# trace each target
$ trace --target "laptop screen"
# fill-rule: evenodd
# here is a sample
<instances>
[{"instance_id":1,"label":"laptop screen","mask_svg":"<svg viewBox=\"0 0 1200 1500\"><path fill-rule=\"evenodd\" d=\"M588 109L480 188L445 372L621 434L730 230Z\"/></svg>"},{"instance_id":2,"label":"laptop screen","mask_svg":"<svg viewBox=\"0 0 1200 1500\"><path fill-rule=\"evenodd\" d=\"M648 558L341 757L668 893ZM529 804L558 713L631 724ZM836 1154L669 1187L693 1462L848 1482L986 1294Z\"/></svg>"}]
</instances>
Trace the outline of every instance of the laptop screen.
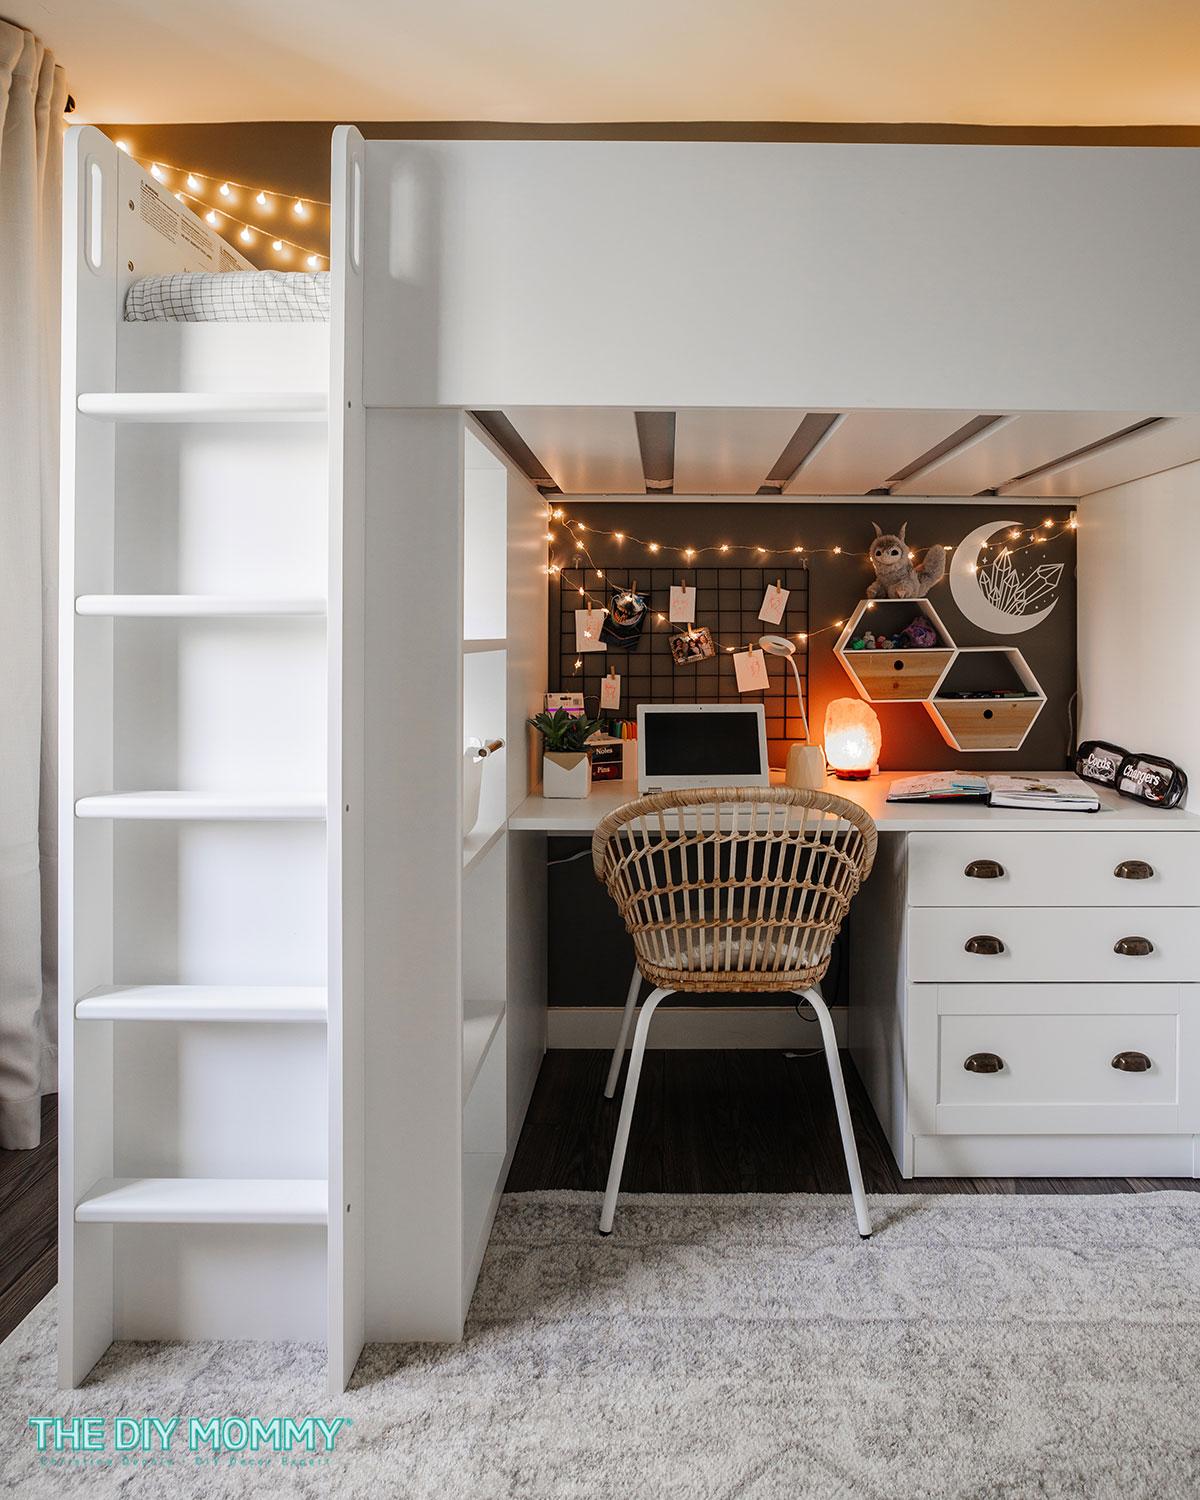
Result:
<instances>
[{"instance_id":1,"label":"laptop screen","mask_svg":"<svg viewBox=\"0 0 1200 1500\"><path fill-rule=\"evenodd\" d=\"M760 750L759 715L753 707L743 711L713 713L679 711L659 712L647 707L642 727L645 774L648 779L686 777L727 778L732 785L747 777L758 777L763 771Z\"/></svg>"}]
</instances>

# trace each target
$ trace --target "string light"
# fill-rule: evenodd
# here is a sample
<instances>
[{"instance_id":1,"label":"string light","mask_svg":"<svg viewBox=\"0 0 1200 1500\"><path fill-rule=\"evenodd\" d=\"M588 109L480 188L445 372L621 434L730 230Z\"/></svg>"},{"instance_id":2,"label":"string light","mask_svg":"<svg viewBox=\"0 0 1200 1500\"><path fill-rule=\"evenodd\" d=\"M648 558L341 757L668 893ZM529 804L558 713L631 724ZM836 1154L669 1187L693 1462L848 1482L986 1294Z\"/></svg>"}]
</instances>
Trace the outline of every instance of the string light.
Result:
<instances>
[{"instance_id":1,"label":"string light","mask_svg":"<svg viewBox=\"0 0 1200 1500\"><path fill-rule=\"evenodd\" d=\"M733 551L742 550L760 557L789 555L806 557L802 565L806 570L810 566L808 558L822 554L869 559L869 551L848 551L840 544L814 549L798 544L782 548L769 548L760 544L724 542L699 548L690 545L665 549L676 553L688 563L705 551L727 556ZM589 550L577 533L591 531L593 535L643 546L651 555L658 555L664 550L660 543L632 536L623 531L610 531L586 526L557 507L552 514L561 520L563 528L574 540L577 562L587 561L598 579L604 579L603 571L597 568ZM1010 556L1034 546L1044 545L1054 538L1047 534L1047 522L1051 532L1057 524L1048 517L1040 526L1011 529L1007 534L1010 540L1029 539L1024 546L1015 548L994 544L1002 556ZM809 640L844 628L846 620L840 619L814 631L797 633L796 640L807 645ZM1059 534L1079 531L1077 514L1073 513L1061 522ZM746 649L745 644L731 645L713 639L716 649L730 654ZM602 607L582 585L578 590L590 608ZM549 576L561 574L560 564L552 562L544 569ZM667 624L667 617L659 612L652 617L659 624ZM939 544L948 555L954 551L953 544ZM972 574L978 574L978 563L970 562L968 566ZM582 670L582 660L576 660L575 671ZM980 548L982 554L989 550L986 545ZM868 601L869 609L875 601Z\"/></svg>"},{"instance_id":2,"label":"string light","mask_svg":"<svg viewBox=\"0 0 1200 1500\"><path fill-rule=\"evenodd\" d=\"M212 208L202 214L206 222L213 228L220 226L223 218L231 224L239 227L238 239L246 243L253 243L255 236L255 226L250 225L224 210L220 213ZM305 256L309 269L316 270L321 266L321 257L307 247L280 237L272 240L271 247L277 255L285 255L294 250ZM203 202L190 193L176 192L175 198L188 201L196 205L197 213L204 207Z\"/></svg>"},{"instance_id":3,"label":"string light","mask_svg":"<svg viewBox=\"0 0 1200 1500\"><path fill-rule=\"evenodd\" d=\"M142 158L141 163L158 183L167 184L171 173L184 182L184 188L173 191L176 201L189 203L211 227L236 232L236 239L243 244L253 244L261 227L231 215L223 205L219 214L199 196L205 183L209 183L224 205L236 202L239 193L245 193L262 212L272 212L272 198L265 189L162 161L148 161ZM302 256L309 270L318 270L324 262L321 252L280 236L269 241L275 255L285 257L293 251ZM315 207L330 207L323 199L298 199L293 203L293 212L297 218L308 221ZM133 155L128 142L122 139L113 143L123 152Z\"/></svg>"}]
</instances>

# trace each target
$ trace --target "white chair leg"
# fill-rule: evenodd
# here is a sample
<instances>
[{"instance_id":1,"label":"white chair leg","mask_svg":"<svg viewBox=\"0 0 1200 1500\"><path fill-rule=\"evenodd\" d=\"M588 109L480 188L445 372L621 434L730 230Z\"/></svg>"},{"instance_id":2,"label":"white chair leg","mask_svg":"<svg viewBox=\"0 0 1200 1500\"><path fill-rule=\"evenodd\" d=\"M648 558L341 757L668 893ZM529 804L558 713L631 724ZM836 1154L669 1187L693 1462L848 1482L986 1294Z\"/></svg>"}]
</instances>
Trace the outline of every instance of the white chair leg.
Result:
<instances>
[{"instance_id":1,"label":"white chair leg","mask_svg":"<svg viewBox=\"0 0 1200 1500\"><path fill-rule=\"evenodd\" d=\"M612 1099L615 1095L621 1065L627 1045L641 986L641 973L635 964L623 1013L618 1038L613 1053L604 1093L605 1099Z\"/></svg>"},{"instance_id":2,"label":"white chair leg","mask_svg":"<svg viewBox=\"0 0 1200 1500\"><path fill-rule=\"evenodd\" d=\"M812 1006L820 1026L834 1099L859 1232L862 1238L870 1237L872 1229L856 1144L852 1126L834 1027L827 1005L816 987L797 992Z\"/></svg>"},{"instance_id":3,"label":"white chair leg","mask_svg":"<svg viewBox=\"0 0 1200 1500\"><path fill-rule=\"evenodd\" d=\"M675 991L657 988L646 999L638 1016L634 1037L599 1227L602 1234L608 1234L612 1230L615 1211L650 1020L659 1003Z\"/></svg>"}]
</instances>

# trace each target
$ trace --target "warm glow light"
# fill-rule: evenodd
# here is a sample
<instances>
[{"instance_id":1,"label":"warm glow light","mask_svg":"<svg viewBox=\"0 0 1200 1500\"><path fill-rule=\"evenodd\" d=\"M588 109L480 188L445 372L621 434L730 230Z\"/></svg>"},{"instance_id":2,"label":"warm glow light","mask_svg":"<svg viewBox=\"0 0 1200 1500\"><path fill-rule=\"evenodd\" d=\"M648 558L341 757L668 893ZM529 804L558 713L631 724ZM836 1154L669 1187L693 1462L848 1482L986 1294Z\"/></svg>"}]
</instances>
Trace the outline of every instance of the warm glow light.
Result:
<instances>
[{"instance_id":1,"label":"warm glow light","mask_svg":"<svg viewBox=\"0 0 1200 1500\"><path fill-rule=\"evenodd\" d=\"M223 182L218 189L220 195L223 197L228 198L232 197L232 190L230 184L227 182Z\"/></svg>"},{"instance_id":2,"label":"warm glow light","mask_svg":"<svg viewBox=\"0 0 1200 1500\"><path fill-rule=\"evenodd\" d=\"M129 155L130 149L128 143L123 139L119 139L115 141L116 148Z\"/></svg>"},{"instance_id":3,"label":"warm glow light","mask_svg":"<svg viewBox=\"0 0 1200 1500\"><path fill-rule=\"evenodd\" d=\"M574 665L574 670L580 670L583 664L581 658L576 658Z\"/></svg>"},{"instance_id":4,"label":"warm glow light","mask_svg":"<svg viewBox=\"0 0 1200 1500\"><path fill-rule=\"evenodd\" d=\"M184 196L181 192L177 192L173 193L176 200L182 202L184 201Z\"/></svg>"},{"instance_id":5,"label":"warm glow light","mask_svg":"<svg viewBox=\"0 0 1200 1500\"><path fill-rule=\"evenodd\" d=\"M264 192L260 190L255 197L255 203L261 207L267 206L268 202L267 196Z\"/></svg>"},{"instance_id":6,"label":"warm glow light","mask_svg":"<svg viewBox=\"0 0 1200 1500\"><path fill-rule=\"evenodd\" d=\"M755 549L758 554L765 555L767 550L763 546L759 546Z\"/></svg>"},{"instance_id":7,"label":"warm glow light","mask_svg":"<svg viewBox=\"0 0 1200 1500\"><path fill-rule=\"evenodd\" d=\"M616 532L614 535L615 539L619 542L623 542L625 538L624 534L620 532Z\"/></svg>"},{"instance_id":8,"label":"warm glow light","mask_svg":"<svg viewBox=\"0 0 1200 1500\"><path fill-rule=\"evenodd\" d=\"M219 225L220 219L218 214L214 211L210 209L205 216L206 222L211 226L215 227Z\"/></svg>"},{"instance_id":9,"label":"warm glow light","mask_svg":"<svg viewBox=\"0 0 1200 1500\"><path fill-rule=\"evenodd\" d=\"M844 779L867 779L878 760L882 742L879 719L869 704L857 699L842 698L831 701L826 711L824 731L824 743L827 762L837 777Z\"/></svg>"},{"instance_id":10,"label":"warm glow light","mask_svg":"<svg viewBox=\"0 0 1200 1500\"><path fill-rule=\"evenodd\" d=\"M552 512L553 519L562 520L565 514L562 508L555 508Z\"/></svg>"},{"instance_id":11,"label":"warm glow light","mask_svg":"<svg viewBox=\"0 0 1200 1500\"><path fill-rule=\"evenodd\" d=\"M793 552L797 554L802 554L805 550L802 545L798 545L793 548Z\"/></svg>"},{"instance_id":12,"label":"warm glow light","mask_svg":"<svg viewBox=\"0 0 1200 1500\"><path fill-rule=\"evenodd\" d=\"M909 551L907 555L909 560L911 561L915 560L915 554L913 551Z\"/></svg>"},{"instance_id":13,"label":"warm glow light","mask_svg":"<svg viewBox=\"0 0 1200 1500\"><path fill-rule=\"evenodd\" d=\"M660 550L659 545L655 542L650 542L648 545L648 550L652 553L656 553Z\"/></svg>"},{"instance_id":14,"label":"warm glow light","mask_svg":"<svg viewBox=\"0 0 1200 1500\"><path fill-rule=\"evenodd\" d=\"M1013 528L1008 534L1010 539L1019 539L1022 534L1019 529Z\"/></svg>"},{"instance_id":15,"label":"warm glow light","mask_svg":"<svg viewBox=\"0 0 1200 1500\"><path fill-rule=\"evenodd\" d=\"M307 210L305 205L302 200L297 200L293 206L293 212L295 216L302 219L307 216Z\"/></svg>"},{"instance_id":16,"label":"warm glow light","mask_svg":"<svg viewBox=\"0 0 1200 1500\"><path fill-rule=\"evenodd\" d=\"M832 550L835 555L840 555L842 551L841 545L835 545Z\"/></svg>"},{"instance_id":17,"label":"warm glow light","mask_svg":"<svg viewBox=\"0 0 1200 1500\"><path fill-rule=\"evenodd\" d=\"M1043 526L1048 529L1052 528L1054 524L1052 518L1046 518L1043 523Z\"/></svg>"},{"instance_id":18,"label":"warm glow light","mask_svg":"<svg viewBox=\"0 0 1200 1500\"><path fill-rule=\"evenodd\" d=\"M1073 515L1069 518L1068 525L1070 529L1075 530L1078 528L1078 521L1076 516Z\"/></svg>"},{"instance_id":19,"label":"warm glow light","mask_svg":"<svg viewBox=\"0 0 1200 1500\"><path fill-rule=\"evenodd\" d=\"M689 546L683 549L683 555L689 559L695 556L695 550Z\"/></svg>"},{"instance_id":20,"label":"warm glow light","mask_svg":"<svg viewBox=\"0 0 1200 1500\"><path fill-rule=\"evenodd\" d=\"M283 240L277 239L272 242L272 249L277 253L282 252L284 248Z\"/></svg>"},{"instance_id":21,"label":"warm glow light","mask_svg":"<svg viewBox=\"0 0 1200 1500\"><path fill-rule=\"evenodd\" d=\"M728 553L730 549L728 544L720 544L719 551L723 554Z\"/></svg>"},{"instance_id":22,"label":"warm glow light","mask_svg":"<svg viewBox=\"0 0 1200 1500\"><path fill-rule=\"evenodd\" d=\"M241 230L239 236L241 241L248 244L253 242L254 236L249 227L244 226Z\"/></svg>"},{"instance_id":23,"label":"warm glow light","mask_svg":"<svg viewBox=\"0 0 1200 1500\"><path fill-rule=\"evenodd\" d=\"M150 173L153 178L160 182L165 181L165 174L159 164L153 163L150 168Z\"/></svg>"},{"instance_id":24,"label":"warm glow light","mask_svg":"<svg viewBox=\"0 0 1200 1500\"><path fill-rule=\"evenodd\" d=\"M313 270L319 269L320 265L320 257L315 254L310 254L307 258L306 262L309 268Z\"/></svg>"},{"instance_id":25,"label":"warm glow light","mask_svg":"<svg viewBox=\"0 0 1200 1500\"><path fill-rule=\"evenodd\" d=\"M555 539L555 533L552 531L547 531L545 534L545 538L549 543Z\"/></svg>"},{"instance_id":26,"label":"warm glow light","mask_svg":"<svg viewBox=\"0 0 1200 1500\"><path fill-rule=\"evenodd\" d=\"M806 633L798 633L796 637L798 641L802 643L806 642L808 637Z\"/></svg>"},{"instance_id":27,"label":"warm glow light","mask_svg":"<svg viewBox=\"0 0 1200 1500\"><path fill-rule=\"evenodd\" d=\"M596 575L598 579L603 580L605 574L600 570L596 570Z\"/></svg>"}]
</instances>

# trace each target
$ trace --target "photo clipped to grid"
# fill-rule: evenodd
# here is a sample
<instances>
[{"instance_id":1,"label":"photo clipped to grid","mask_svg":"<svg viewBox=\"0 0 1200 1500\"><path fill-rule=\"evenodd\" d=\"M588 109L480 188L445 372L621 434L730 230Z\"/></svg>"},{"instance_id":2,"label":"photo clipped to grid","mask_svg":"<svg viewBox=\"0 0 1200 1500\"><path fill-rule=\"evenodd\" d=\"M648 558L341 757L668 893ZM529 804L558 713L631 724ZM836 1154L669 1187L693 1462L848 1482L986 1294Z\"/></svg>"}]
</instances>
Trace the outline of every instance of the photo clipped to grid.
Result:
<instances>
[{"instance_id":1,"label":"photo clipped to grid","mask_svg":"<svg viewBox=\"0 0 1200 1500\"><path fill-rule=\"evenodd\" d=\"M728 565L688 569L604 567L604 581L597 586L595 570L564 567L560 574L558 608L551 620L559 639L551 642L552 691L584 691L587 711L598 715L601 681L609 671L621 674L621 700L613 718L634 719L640 703L764 703L767 731L774 763L782 763L783 746L805 739L792 673L785 660L768 656L769 690L740 694L727 648L744 649L766 634L786 634L796 645L795 662L808 695L808 643L796 638L809 632L808 571L803 567L744 567ZM584 585L598 609L635 584L639 595L649 594L646 624L634 650L611 646L605 651L576 652L575 612L582 604L580 590ZM696 589L694 626L708 628L718 649L713 657L680 665L673 658L670 639L688 628L669 621L670 588L683 582ZM766 589L780 580L789 593L782 623L772 624L758 618Z\"/></svg>"}]
</instances>

